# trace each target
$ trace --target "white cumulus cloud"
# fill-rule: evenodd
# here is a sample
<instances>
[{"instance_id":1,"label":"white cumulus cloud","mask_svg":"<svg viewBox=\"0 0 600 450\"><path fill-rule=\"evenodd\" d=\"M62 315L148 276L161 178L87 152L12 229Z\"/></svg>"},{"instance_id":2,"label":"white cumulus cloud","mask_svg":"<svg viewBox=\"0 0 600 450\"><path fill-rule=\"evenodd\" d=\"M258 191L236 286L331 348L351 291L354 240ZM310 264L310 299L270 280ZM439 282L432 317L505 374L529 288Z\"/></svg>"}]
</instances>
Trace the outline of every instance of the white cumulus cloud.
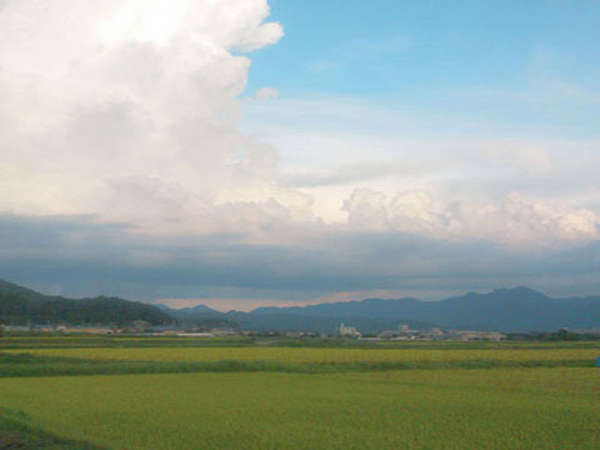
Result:
<instances>
[{"instance_id":1,"label":"white cumulus cloud","mask_svg":"<svg viewBox=\"0 0 600 450\"><path fill-rule=\"evenodd\" d=\"M234 0L226 2L203 0L109 0L100 2L11 0L0 11L0 132L2 136L0 158L0 210L23 214L98 214L102 219L126 221L158 230L181 224L201 232L207 226L207 217L215 217L215 205L225 202L267 202L276 194L271 183L278 158L274 149L239 133L239 96L245 88L251 60L232 51L250 51L277 42L284 33L280 24L266 21L270 11L266 0ZM280 202L293 195L280 192Z\"/></svg>"},{"instance_id":2,"label":"white cumulus cloud","mask_svg":"<svg viewBox=\"0 0 600 450\"><path fill-rule=\"evenodd\" d=\"M470 198L463 200L446 198L433 192L420 190L404 191L390 196L383 192L363 188L354 190L344 204L344 209L348 215L348 225L354 229L405 232L441 240L461 241L484 240L494 242L515 250L527 250L532 248L559 247L576 243L588 243L600 238L600 217L589 209L572 207L561 203L532 199L517 193L512 193L497 201L477 202Z\"/></svg>"}]
</instances>

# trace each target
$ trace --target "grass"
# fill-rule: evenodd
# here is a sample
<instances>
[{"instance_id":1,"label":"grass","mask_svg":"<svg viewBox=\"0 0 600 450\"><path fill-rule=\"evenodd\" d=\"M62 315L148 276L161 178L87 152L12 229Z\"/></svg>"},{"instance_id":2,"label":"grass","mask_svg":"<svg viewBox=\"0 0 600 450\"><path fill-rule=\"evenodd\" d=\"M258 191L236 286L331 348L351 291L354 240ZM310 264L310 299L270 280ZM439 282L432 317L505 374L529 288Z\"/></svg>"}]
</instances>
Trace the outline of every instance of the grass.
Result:
<instances>
[{"instance_id":1,"label":"grass","mask_svg":"<svg viewBox=\"0 0 600 450\"><path fill-rule=\"evenodd\" d=\"M98 336L88 335L86 336L32 336L8 337L0 338L0 350L7 349L76 348L92 348L131 347L135 348L144 347L186 347L209 346L247 346L254 345L255 341L251 338L237 336L221 338L208 338L166 337L146 337Z\"/></svg>"},{"instance_id":2,"label":"grass","mask_svg":"<svg viewBox=\"0 0 600 450\"><path fill-rule=\"evenodd\" d=\"M322 362L282 362L274 360L261 361L231 360L185 362L171 361L111 361L40 357L24 354L11 355L6 359L0 353L0 377L30 377L76 375L105 375L128 374L209 372L271 372L316 374L325 373L379 371L420 369L425 370L452 369L477 369L555 367L591 367L595 364L589 360L522 360L518 361L502 360L466 360L444 361L392 361Z\"/></svg>"},{"instance_id":3,"label":"grass","mask_svg":"<svg viewBox=\"0 0 600 450\"><path fill-rule=\"evenodd\" d=\"M67 448L73 450L102 450L102 447L85 442L62 438L58 436L27 425L27 422L31 419L26 414L17 412L7 409L0 409L0 449L62 449Z\"/></svg>"},{"instance_id":4,"label":"grass","mask_svg":"<svg viewBox=\"0 0 600 450\"><path fill-rule=\"evenodd\" d=\"M250 372L263 371L274 372L321 373L382 370L438 369L484 369L522 367L592 367L599 352L592 348L576 348L572 349L544 347L540 349L449 348L445 349L413 348L373 349L333 347L326 348L318 347L314 348L262 346L246 347L174 347L161 345L157 347L86 347L66 348L0 349L0 377L113 374L202 372Z\"/></svg>"},{"instance_id":5,"label":"grass","mask_svg":"<svg viewBox=\"0 0 600 450\"><path fill-rule=\"evenodd\" d=\"M20 338L0 339L0 449L19 448L119 449L178 449L182 448L247 449L330 448L383 449L387 448L446 449L479 448L600 449L600 369L593 367L600 348L594 343L408 343L373 346L348 340L310 341L303 347L288 340L217 339L69 337L48 338Z\"/></svg>"},{"instance_id":6,"label":"grass","mask_svg":"<svg viewBox=\"0 0 600 450\"><path fill-rule=\"evenodd\" d=\"M205 338L201 338L170 336L131 336L58 335L54 336L7 336L0 338L0 349L83 348L116 348L165 347L245 347L264 346L314 348L390 349L436 349L440 350L461 349L473 350L478 349L594 349L600 349L600 341L502 341L498 342L486 341L463 342L457 341L364 341L346 338L298 339L283 337L244 337L240 336Z\"/></svg>"},{"instance_id":7,"label":"grass","mask_svg":"<svg viewBox=\"0 0 600 450\"><path fill-rule=\"evenodd\" d=\"M401 349L323 348L269 347L207 347L187 348L158 347L154 348L76 348L54 349L2 350L7 355L26 352L31 355L43 357L53 357L111 361L195 362L236 361L275 361L283 363L327 363L334 364L366 362L371 363L445 362L478 361L581 361L586 360L593 361L600 353L600 349L583 348L579 349L549 348L539 349L419 349L412 348Z\"/></svg>"},{"instance_id":8,"label":"grass","mask_svg":"<svg viewBox=\"0 0 600 450\"><path fill-rule=\"evenodd\" d=\"M216 448L266 449L273 448L374 448L478 448L595 449L600 447L598 374L594 369L576 368L538 369L523 369L402 371L305 375L276 373L178 374L4 379L0 385L0 397L6 406L29 417L33 426L75 441L87 440L93 445L110 448Z\"/></svg>"}]
</instances>

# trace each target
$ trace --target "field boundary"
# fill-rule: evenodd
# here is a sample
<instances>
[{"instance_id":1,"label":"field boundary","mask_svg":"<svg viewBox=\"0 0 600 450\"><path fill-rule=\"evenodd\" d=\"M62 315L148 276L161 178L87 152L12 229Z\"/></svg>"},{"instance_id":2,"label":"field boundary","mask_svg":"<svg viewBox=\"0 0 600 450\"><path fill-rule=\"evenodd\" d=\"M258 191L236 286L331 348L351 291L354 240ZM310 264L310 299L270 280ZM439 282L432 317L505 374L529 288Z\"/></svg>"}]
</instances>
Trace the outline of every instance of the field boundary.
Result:
<instances>
[{"instance_id":1,"label":"field boundary","mask_svg":"<svg viewBox=\"0 0 600 450\"><path fill-rule=\"evenodd\" d=\"M589 359L573 360L525 360L517 361L494 359L482 359L447 361L386 361L374 362L370 361L346 362L311 362L295 363L270 360L257 360L253 361L231 360L187 362L169 361L103 360L37 356L25 353L0 353L0 377L31 377L81 375L112 375L158 373L230 372L271 372L317 374L340 372L356 372L402 370L483 369L508 368L520 368L594 367L594 361Z\"/></svg>"}]
</instances>

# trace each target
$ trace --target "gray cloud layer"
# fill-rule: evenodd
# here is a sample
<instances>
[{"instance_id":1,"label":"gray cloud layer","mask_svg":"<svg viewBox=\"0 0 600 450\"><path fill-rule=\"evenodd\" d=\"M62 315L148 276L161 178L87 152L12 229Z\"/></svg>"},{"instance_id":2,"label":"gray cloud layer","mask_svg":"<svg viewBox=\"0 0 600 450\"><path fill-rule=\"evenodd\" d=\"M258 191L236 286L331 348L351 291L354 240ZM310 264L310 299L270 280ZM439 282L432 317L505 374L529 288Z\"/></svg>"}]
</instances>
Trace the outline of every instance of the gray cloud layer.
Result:
<instances>
[{"instance_id":1,"label":"gray cloud layer","mask_svg":"<svg viewBox=\"0 0 600 450\"><path fill-rule=\"evenodd\" d=\"M489 241L453 243L420 237L416 234L380 232L343 233L323 231L315 238L303 241L302 245L249 245L242 242L240 235L187 236L161 239L134 234L130 227L118 224L97 224L89 217L36 217L0 215L0 246L3 250L0 268L3 277L54 292L71 295L114 294L149 300L162 297L221 297L293 299L305 300L341 291L388 289L428 295L432 292L454 292L458 289L483 289L516 284L528 284L554 294L587 294L600 292L600 261L597 243L567 250L551 250L529 253L518 257Z\"/></svg>"}]
</instances>

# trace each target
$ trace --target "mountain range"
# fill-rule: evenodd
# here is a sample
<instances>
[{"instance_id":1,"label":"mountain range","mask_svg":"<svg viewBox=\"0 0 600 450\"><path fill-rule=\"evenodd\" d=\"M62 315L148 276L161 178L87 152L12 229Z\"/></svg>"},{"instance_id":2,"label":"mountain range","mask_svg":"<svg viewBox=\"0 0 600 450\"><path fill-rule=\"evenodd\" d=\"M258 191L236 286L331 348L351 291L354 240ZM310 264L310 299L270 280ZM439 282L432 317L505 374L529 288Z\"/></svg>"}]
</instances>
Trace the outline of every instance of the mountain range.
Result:
<instances>
[{"instance_id":1,"label":"mountain range","mask_svg":"<svg viewBox=\"0 0 600 450\"><path fill-rule=\"evenodd\" d=\"M473 292L439 301L424 301L414 298L388 299L371 298L360 301L329 303L296 307L262 307L247 313L236 312L220 313L203 305L189 310L189 314L201 311L205 314L224 315L241 324L243 328L262 330L276 329L330 332L342 322L355 327L364 332L374 332L397 327L401 323L417 329L436 327L452 329L491 330L515 332L532 331L554 331L563 327L578 329L600 329L600 296L587 297L553 298L526 287L517 287L510 289L499 289L483 294Z\"/></svg>"},{"instance_id":2,"label":"mountain range","mask_svg":"<svg viewBox=\"0 0 600 450\"><path fill-rule=\"evenodd\" d=\"M153 325L175 324L238 328L260 331L310 331L331 334L341 323L358 328L362 333L373 333L405 324L416 330L436 327L451 329L490 330L513 332L540 331L554 331L563 327L575 329L600 329L600 296L560 298L552 298L526 287L500 289L484 294L473 292L439 301L424 301L414 298L387 299L373 298L357 301L329 303L295 307L261 307L249 312L230 311L225 314L201 304L191 308L174 309L164 305L155 305L112 297L100 297L85 299L71 299L58 296L48 296L0 279L0 323L11 324L37 323L102 324L126 324L142 319Z\"/></svg>"}]
</instances>

